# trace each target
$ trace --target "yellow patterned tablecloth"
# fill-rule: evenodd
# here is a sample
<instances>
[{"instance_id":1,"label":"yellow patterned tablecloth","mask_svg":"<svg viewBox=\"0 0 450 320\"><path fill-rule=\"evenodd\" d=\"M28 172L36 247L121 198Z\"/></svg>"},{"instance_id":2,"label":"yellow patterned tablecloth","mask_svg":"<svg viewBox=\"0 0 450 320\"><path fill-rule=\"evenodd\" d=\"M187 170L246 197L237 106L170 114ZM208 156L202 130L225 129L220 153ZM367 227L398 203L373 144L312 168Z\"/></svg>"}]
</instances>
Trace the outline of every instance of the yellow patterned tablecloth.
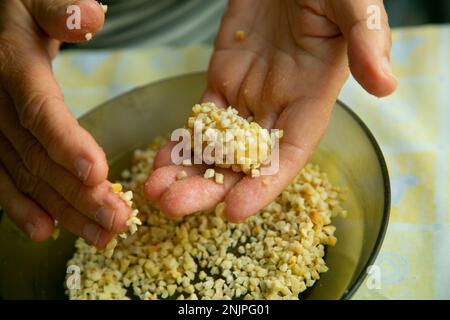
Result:
<instances>
[{"instance_id":1,"label":"yellow patterned tablecloth","mask_svg":"<svg viewBox=\"0 0 450 320\"><path fill-rule=\"evenodd\" d=\"M450 26L394 29L392 55L394 71L399 79L399 88L390 98L378 99L364 92L353 79L348 80L339 98L352 107L371 129L384 151L390 172L392 187L392 207L390 225L381 251L376 263L381 269L381 289L372 290L364 283L354 297L358 299L409 299L450 298L450 91ZM206 70L211 49L207 47L186 48L158 48L105 51L70 51L60 54L53 65L68 104L75 115L79 116L100 103L132 88L156 80L189 72Z\"/></svg>"}]
</instances>

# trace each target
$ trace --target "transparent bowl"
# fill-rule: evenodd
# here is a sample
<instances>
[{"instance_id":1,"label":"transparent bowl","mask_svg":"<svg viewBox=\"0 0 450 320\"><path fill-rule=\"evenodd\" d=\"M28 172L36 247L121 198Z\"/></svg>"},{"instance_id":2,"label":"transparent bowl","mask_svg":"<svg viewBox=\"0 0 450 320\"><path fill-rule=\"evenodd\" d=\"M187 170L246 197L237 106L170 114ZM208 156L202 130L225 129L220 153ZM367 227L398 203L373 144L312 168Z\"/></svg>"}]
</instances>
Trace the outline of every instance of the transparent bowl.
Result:
<instances>
[{"instance_id":1,"label":"transparent bowl","mask_svg":"<svg viewBox=\"0 0 450 320\"><path fill-rule=\"evenodd\" d=\"M373 263L381 246L388 223L390 204L390 187L387 169L382 153L373 136L358 116L341 102L337 101L333 111L329 127L311 161L318 164L328 175L333 184L348 187L349 191L345 206L348 212L348 218L335 218L334 223L337 227L336 235L338 239L337 246L327 249L326 262L330 269L316 284L300 297L310 299L349 299L364 280L368 267ZM80 119L80 123L93 135L106 152L111 165L110 178L114 180L121 170L129 166L132 151L149 143L158 135L165 135L173 129L182 126L190 111L191 106L197 101L205 85L205 73L186 75L147 85L117 97L94 109ZM74 252L75 236L63 230L57 241L51 240L44 243L34 243L24 236L10 221L4 213L0 218L0 298L9 299L19 298L52 299L65 299L63 282L66 274L66 262Z\"/></svg>"}]
</instances>

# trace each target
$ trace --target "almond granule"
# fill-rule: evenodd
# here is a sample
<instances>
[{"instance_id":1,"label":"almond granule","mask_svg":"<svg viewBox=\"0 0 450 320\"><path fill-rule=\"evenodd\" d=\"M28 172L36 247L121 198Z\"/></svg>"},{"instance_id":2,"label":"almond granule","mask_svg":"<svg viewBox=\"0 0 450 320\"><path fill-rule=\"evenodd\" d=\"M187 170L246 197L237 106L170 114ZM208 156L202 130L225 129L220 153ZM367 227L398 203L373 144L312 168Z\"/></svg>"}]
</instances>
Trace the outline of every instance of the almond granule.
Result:
<instances>
[{"instance_id":1,"label":"almond granule","mask_svg":"<svg viewBox=\"0 0 450 320\"><path fill-rule=\"evenodd\" d=\"M239 30L235 32L235 40L239 41L243 41L245 38L245 32L241 30Z\"/></svg>"}]
</instances>

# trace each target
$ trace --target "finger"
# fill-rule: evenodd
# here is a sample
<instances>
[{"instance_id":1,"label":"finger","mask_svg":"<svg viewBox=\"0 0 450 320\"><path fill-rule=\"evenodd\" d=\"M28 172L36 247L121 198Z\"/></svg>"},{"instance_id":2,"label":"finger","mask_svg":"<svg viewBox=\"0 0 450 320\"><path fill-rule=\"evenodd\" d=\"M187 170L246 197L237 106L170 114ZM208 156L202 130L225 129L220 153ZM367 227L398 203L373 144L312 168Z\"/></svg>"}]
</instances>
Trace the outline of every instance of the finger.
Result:
<instances>
[{"instance_id":1,"label":"finger","mask_svg":"<svg viewBox=\"0 0 450 320\"><path fill-rule=\"evenodd\" d=\"M34 199L45 210L62 225L71 232L82 237L90 243L100 248L104 247L112 238L112 234L102 228L95 222L89 219L76 210L47 184L37 177L31 174L21 161L18 155L12 147L3 138L2 148L0 154L0 159L10 176L14 178L17 188Z\"/></svg>"},{"instance_id":2,"label":"finger","mask_svg":"<svg viewBox=\"0 0 450 320\"><path fill-rule=\"evenodd\" d=\"M104 152L97 144L91 135L79 125L66 106L59 88L52 74L50 62L43 49L38 47L29 47L33 50L33 55L24 55L21 47L7 49L18 55L15 60L5 64L6 71L1 73L0 77L5 87L12 98L21 124L33 134L45 149L51 158L81 180L86 185L93 186L105 181L108 173L108 166ZM4 96L0 97L1 103L8 103L8 99Z\"/></svg>"},{"instance_id":3,"label":"finger","mask_svg":"<svg viewBox=\"0 0 450 320\"><path fill-rule=\"evenodd\" d=\"M155 158L153 165L153 167L155 170L161 167L173 165L175 165L173 161L172 160L171 154L173 147L179 143L180 142L174 141L170 141L161 148L158 152Z\"/></svg>"},{"instance_id":4,"label":"finger","mask_svg":"<svg viewBox=\"0 0 450 320\"><path fill-rule=\"evenodd\" d=\"M78 42L87 41L86 34L95 35L103 27L105 16L102 7L97 1L91 0L31 0L25 2L39 25L51 38L66 42Z\"/></svg>"},{"instance_id":5,"label":"finger","mask_svg":"<svg viewBox=\"0 0 450 320\"><path fill-rule=\"evenodd\" d=\"M69 231L85 239L90 244L95 246L100 249L104 248L114 237L115 235L107 231L94 221L86 217L74 208L64 199L59 195L47 184L41 181L39 181L36 186L31 196L35 199L39 199L41 206L47 211L63 226Z\"/></svg>"},{"instance_id":6,"label":"finger","mask_svg":"<svg viewBox=\"0 0 450 320\"><path fill-rule=\"evenodd\" d=\"M227 101L223 96L212 89L208 88L204 93L202 96L201 101L204 102L210 102L214 103L217 107L222 108L226 108L231 105ZM236 103L233 107L237 109L241 117L247 118L252 115L252 114L246 104Z\"/></svg>"},{"instance_id":7,"label":"finger","mask_svg":"<svg viewBox=\"0 0 450 320\"><path fill-rule=\"evenodd\" d=\"M207 89L203 94L201 100L203 102L210 102L214 103L217 107L224 108L226 108L228 105L226 100L223 96L216 92L210 89Z\"/></svg>"},{"instance_id":8,"label":"finger","mask_svg":"<svg viewBox=\"0 0 450 320\"><path fill-rule=\"evenodd\" d=\"M126 222L131 213L131 209L115 194L112 192L110 183L106 181L95 187L87 187L65 169L51 160L48 155L40 144L28 131L21 127L13 108L4 103L0 103L0 128L3 133L11 143L25 165L32 174L41 178L45 181L58 193L62 196L76 209L102 225L106 229L117 233L122 232L126 229Z\"/></svg>"},{"instance_id":9,"label":"finger","mask_svg":"<svg viewBox=\"0 0 450 320\"><path fill-rule=\"evenodd\" d=\"M126 223L131 214L131 209L115 194L111 190L111 183L107 181L95 187L88 187L83 185L56 164L50 163L45 171L41 171L41 178L45 181L60 195L74 207L78 211L99 224L107 230L117 234L123 232L128 228Z\"/></svg>"},{"instance_id":10,"label":"finger","mask_svg":"<svg viewBox=\"0 0 450 320\"><path fill-rule=\"evenodd\" d=\"M243 117L247 117L251 114L246 105L239 103L240 89L250 66L255 57L253 53L245 51L242 51L240 58L240 63L238 64L227 55L216 48L211 60L210 66L208 72L208 88L204 95L203 101L212 100L217 102L221 106L227 106L231 105L236 108Z\"/></svg>"},{"instance_id":11,"label":"finger","mask_svg":"<svg viewBox=\"0 0 450 320\"><path fill-rule=\"evenodd\" d=\"M363 0L359 1L345 0L334 0L326 3L330 3L329 14L334 21L340 28L348 42L348 53L350 68L352 73L357 81L370 93L380 97L391 94L395 90L397 83L396 79L392 72L390 64L391 34L388 22L388 18L384 8L382 0ZM379 16L380 26L376 25Z\"/></svg>"},{"instance_id":12,"label":"finger","mask_svg":"<svg viewBox=\"0 0 450 320\"><path fill-rule=\"evenodd\" d=\"M263 128L269 129L274 128L274 126L277 120L278 116L278 114L274 112L270 112L266 113L256 113L254 121L256 122Z\"/></svg>"},{"instance_id":13,"label":"finger","mask_svg":"<svg viewBox=\"0 0 450 320\"><path fill-rule=\"evenodd\" d=\"M224 214L231 222L239 222L256 213L275 199L286 187L298 173L307 162L323 134L327 126L330 112L333 104L331 99L325 102L322 97L315 99L311 99L300 101L286 109L281 115L275 126L284 129L284 136L280 142L279 153L279 165L278 170L275 174L263 176L257 178L245 177L234 186L226 196ZM251 190L251 197L249 197L248 190Z\"/></svg>"},{"instance_id":14,"label":"finger","mask_svg":"<svg viewBox=\"0 0 450 320\"><path fill-rule=\"evenodd\" d=\"M215 168L216 172L224 174L224 184L217 184L213 179L206 179L199 175L186 178L172 183L162 195L160 199L160 207L162 211L169 216L174 218L178 218L185 215L201 211L209 211L215 208L216 205L223 200L228 191L242 178L241 174L235 173L230 170L224 170Z\"/></svg>"},{"instance_id":15,"label":"finger","mask_svg":"<svg viewBox=\"0 0 450 320\"><path fill-rule=\"evenodd\" d=\"M189 167L183 166L170 165L168 166L161 167L152 172L152 173L146 182L144 188L144 194L147 199L158 203L162 195L170 186L178 180L177 176L180 172L185 171L188 177L202 175L207 167L202 165L197 165Z\"/></svg>"},{"instance_id":16,"label":"finger","mask_svg":"<svg viewBox=\"0 0 450 320\"><path fill-rule=\"evenodd\" d=\"M0 165L0 204L12 221L34 241L44 241L52 234L54 223L52 218L37 204L18 190L10 178L1 164Z\"/></svg>"}]
</instances>

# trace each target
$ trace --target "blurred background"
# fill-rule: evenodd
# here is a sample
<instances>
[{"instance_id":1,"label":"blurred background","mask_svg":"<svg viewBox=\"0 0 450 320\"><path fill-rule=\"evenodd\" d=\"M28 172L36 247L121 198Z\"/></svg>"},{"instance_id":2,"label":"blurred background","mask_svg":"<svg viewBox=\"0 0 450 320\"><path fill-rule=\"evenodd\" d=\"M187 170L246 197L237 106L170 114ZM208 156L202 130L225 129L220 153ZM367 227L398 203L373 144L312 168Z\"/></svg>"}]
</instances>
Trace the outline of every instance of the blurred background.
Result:
<instances>
[{"instance_id":1,"label":"blurred background","mask_svg":"<svg viewBox=\"0 0 450 320\"><path fill-rule=\"evenodd\" d=\"M227 4L227 0L118 0L101 0L105 4L109 5L105 28L96 36L95 41L75 46L82 48L109 48L131 46L145 47L167 45L183 46L203 43L212 44L223 13ZM392 27L416 25L446 23L450 22L450 0L384 0L388 12L390 23ZM67 49L75 45L65 45Z\"/></svg>"}]
</instances>

